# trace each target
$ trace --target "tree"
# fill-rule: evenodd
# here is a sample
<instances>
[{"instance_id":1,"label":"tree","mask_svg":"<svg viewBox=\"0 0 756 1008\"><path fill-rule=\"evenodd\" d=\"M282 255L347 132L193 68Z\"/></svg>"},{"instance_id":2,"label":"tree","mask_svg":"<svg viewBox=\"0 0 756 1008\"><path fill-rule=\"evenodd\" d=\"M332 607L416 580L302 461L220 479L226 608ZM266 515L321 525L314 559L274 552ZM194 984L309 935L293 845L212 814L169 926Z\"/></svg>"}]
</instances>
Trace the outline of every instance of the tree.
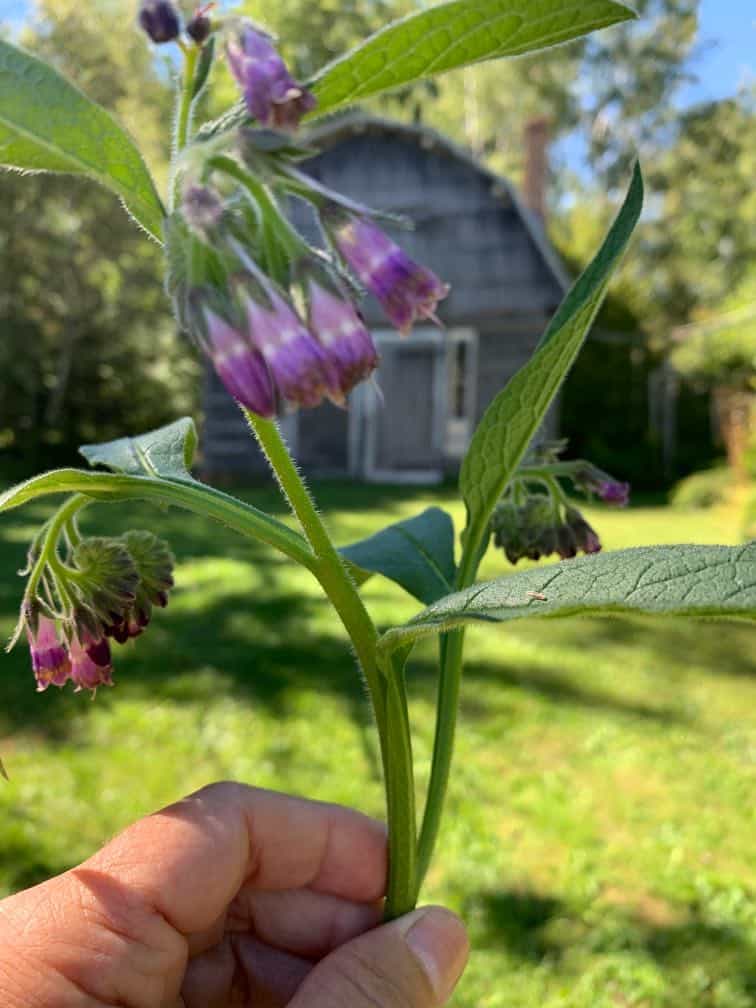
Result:
<instances>
[{"instance_id":1,"label":"tree","mask_svg":"<svg viewBox=\"0 0 756 1008\"><path fill-rule=\"evenodd\" d=\"M176 332L161 284L161 250L138 231L111 195L89 183L66 177L21 178L7 173L0 176L0 289L0 447L22 458L27 468L70 457L77 443L156 425L192 406L196 371L191 353ZM111 108L147 149L155 174L165 177L167 161L160 124L172 113L165 71L155 72L149 47L133 27L133 5L125 0L106 0L92 17L91 9L73 0L40 0L22 41L28 47L42 53L97 100Z\"/></svg>"}]
</instances>

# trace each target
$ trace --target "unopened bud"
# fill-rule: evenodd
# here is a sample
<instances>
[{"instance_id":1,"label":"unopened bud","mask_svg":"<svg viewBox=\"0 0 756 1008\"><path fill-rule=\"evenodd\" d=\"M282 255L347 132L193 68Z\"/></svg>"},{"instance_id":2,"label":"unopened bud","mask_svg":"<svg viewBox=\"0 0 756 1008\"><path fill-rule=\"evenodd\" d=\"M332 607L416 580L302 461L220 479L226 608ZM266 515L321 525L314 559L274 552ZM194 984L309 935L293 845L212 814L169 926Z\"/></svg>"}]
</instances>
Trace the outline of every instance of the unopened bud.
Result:
<instances>
[{"instance_id":1,"label":"unopened bud","mask_svg":"<svg viewBox=\"0 0 756 1008\"><path fill-rule=\"evenodd\" d=\"M154 43L163 44L174 40L179 36L181 28L179 14L174 4L166 0L142 0L140 7L138 19L140 25Z\"/></svg>"}]
</instances>

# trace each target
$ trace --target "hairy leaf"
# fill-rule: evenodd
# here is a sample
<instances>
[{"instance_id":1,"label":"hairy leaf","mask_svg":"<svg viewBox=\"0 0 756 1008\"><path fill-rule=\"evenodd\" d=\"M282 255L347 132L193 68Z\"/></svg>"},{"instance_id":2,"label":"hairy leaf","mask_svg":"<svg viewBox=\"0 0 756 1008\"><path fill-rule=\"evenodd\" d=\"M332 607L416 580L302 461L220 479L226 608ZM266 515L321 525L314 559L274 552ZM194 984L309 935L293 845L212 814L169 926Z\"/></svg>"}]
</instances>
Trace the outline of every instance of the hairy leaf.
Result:
<instances>
[{"instance_id":1,"label":"hairy leaf","mask_svg":"<svg viewBox=\"0 0 756 1008\"><path fill-rule=\"evenodd\" d=\"M132 475L164 477L178 479L191 479L189 471L193 461L197 444L197 436L194 421L187 416L161 428L133 438L128 437L104 443L81 446L80 452L91 466L102 465L114 471Z\"/></svg>"},{"instance_id":2,"label":"hairy leaf","mask_svg":"<svg viewBox=\"0 0 756 1008\"><path fill-rule=\"evenodd\" d=\"M499 622L517 618L632 612L756 618L756 542L742 547L683 545L634 548L568 560L552 566L535 568L471 587L438 600L404 626L387 631L378 645L385 652L406 646L422 636L442 632L474 620Z\"/></svg>"},{"instance_id":3,"label":"hairy leaf","mask_svg":"<svg viewBox=\"0 0 756 1008\"><path fill-rule=\"evenodd\" d=\"M373 95L474 63L531 52L574 39L591 32L636 17L635 13L623 4L612 0L453 0L412 14L382 29L317 73L310 85L319 103L307 118L311 120ZM197 135L200 140L207 139L250 121L245 102L241 100L222 116L204 126Z\"/></svg>"},{"instance_id":4,"label":"hairy leaf","mask_svg":"<svg viewBox=\"0 0 756 1008\"><path fill-rule=\"evenodd\" d=\"M325 67L311 84L319 104L312 115L321 115L389 89L485 60L519 55L577 38L590 32L635 17L631 9L612 0L455 0L417 12L384 28L347 54Z\"/></svg>"},{"instance_id":5,"label":"hairy leaf","mask_svg":"<svg viewBox=\"0 0 756 1008\"><path fill-rule=\"evenodd\" d=\"M433 507L412 518L390 525L373 536L341 549L340 553L355 569L357 580L362 582L373 573L381 574L400 585L414 597L427 605L452 591L455 573L454 550L454 529L451 517L440 508Z\"/></svg>"},{"instance_id":6,"label":"hairy leaf","mask_svg":"<svg viewBox=\"0 0 756 1008\"><path fill-rule=\"evenodd\" d=\"M509 382L488 407L473 437L460 474L460 489L466 505L468 518L466 535L476 547L483 543L491 513L504 489L512 477L577 355L604 298L612 272L619 262L640 215L643 199L643 184L640 168L636 165L625 201L599 252L570 290L545 333L534 356Z\"/></svg>"},{"instance_id":7,"label":"hairy leaf","mask_svg":"<svg viewBox=\"0 0 756 1008\"><path fill-rule=\"evenodd\" d=\"M0 165L13 169L81 174L93 179L116 193L137 222L159 242L162 238L163 208L148 170L133 140L106 110L92 101L49 65L28 53L0 39Z\"/></svg>"}]
</instances>

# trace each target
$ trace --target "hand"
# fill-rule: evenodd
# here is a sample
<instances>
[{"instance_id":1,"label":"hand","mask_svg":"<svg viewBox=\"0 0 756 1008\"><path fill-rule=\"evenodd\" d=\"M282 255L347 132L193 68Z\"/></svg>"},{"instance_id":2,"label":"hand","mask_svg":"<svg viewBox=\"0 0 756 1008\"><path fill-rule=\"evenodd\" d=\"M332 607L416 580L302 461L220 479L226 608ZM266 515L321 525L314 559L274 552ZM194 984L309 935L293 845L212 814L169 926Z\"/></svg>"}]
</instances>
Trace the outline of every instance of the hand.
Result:
<instances>
[{"instance_id":1,"label":"hand","mask_svg":"<svg viewBox=\"0 0 756 1008\"><path fill-rule=\"evenodd\" d=\"M0 1004L5 1008L256 1008L427 1008L445 1003L464 967L469 950L463 924L447 910L429 907L379 927L386 872L386 846L383 826L353 811L224 782L213 786L136 823L78 868L0 903Z\"/></svg>"}]
</instances>

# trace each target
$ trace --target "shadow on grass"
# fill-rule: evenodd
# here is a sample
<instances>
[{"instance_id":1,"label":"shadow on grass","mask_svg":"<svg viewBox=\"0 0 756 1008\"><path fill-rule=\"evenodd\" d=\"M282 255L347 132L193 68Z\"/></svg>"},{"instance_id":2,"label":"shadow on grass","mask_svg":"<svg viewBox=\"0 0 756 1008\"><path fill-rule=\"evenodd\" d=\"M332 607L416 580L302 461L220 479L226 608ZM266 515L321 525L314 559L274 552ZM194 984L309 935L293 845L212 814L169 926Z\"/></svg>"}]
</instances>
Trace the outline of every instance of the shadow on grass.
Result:
<instances>
[{"instance_id":1,"label":"shadow on grass","mask_svg":"<svg viewBox=\"0 0 756 1008\"><path fill-rule=\"evenodd\" d=\"M585 966L580 953L622 956L629 971L634 960L639 966L650 960L663 969L670 987L664 1004L677 1008L688 1008L692 1004L713 1007L721 1003L716 987L724 982L737 999L729 1003L756 1004L756 948L745 926L710 919L705 909L697 905L668 907L670 919L660 920L638 907L597 904L584 914L553 895L525 888L481 891L465 900L463 915L472 921L474 947L499 949L530 964L545 963L558 975L578 976Z\"/></svg>"}]
</instances>

